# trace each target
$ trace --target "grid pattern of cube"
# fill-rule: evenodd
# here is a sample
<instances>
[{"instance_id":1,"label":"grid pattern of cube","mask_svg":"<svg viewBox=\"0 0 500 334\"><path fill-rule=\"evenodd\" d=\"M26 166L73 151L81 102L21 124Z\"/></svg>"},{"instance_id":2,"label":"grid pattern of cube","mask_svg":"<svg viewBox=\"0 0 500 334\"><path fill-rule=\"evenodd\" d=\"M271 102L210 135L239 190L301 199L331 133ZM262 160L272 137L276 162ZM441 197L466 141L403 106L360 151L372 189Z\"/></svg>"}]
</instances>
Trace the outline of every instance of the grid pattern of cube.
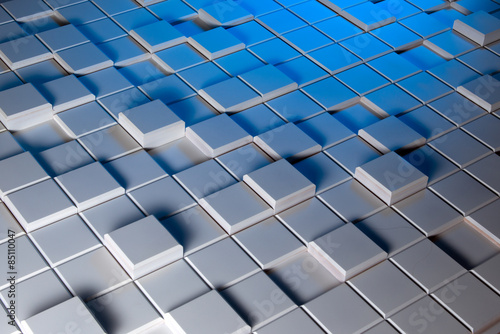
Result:
<instances>
[{"instance_id":1,"label":"grid pattern of cube","mask_svg":"<svg viewBox=\"0 0 500 334\"><path fill-rule=\"evenodd\" d=\"M0 270L10 279L0 282L0 333L138 333L158 334L481 333L500 333L500 81L500 0L0 0L0 258Z\"/></svg>"}]
</instances>

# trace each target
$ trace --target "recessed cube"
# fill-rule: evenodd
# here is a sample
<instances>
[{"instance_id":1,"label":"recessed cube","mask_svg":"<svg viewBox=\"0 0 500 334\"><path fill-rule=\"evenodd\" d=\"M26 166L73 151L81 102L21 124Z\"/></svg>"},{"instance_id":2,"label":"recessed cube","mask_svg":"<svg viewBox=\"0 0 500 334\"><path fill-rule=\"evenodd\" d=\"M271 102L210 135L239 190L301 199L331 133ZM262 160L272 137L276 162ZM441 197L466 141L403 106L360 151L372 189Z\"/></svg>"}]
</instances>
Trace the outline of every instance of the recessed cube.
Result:
<instances>
[{"instance_id":1,"label":"recessed cube","mask_svg":"<svg viewBox=\"0 0 500 334\"><path fill-rule=\"evenodd\" d=\"M4 199L6 205L26 231L30 232L36 229L47 225L77 213L77 210L71 201L59 187L55 181L49 179L32 186L22 189L7 196Z\"/></svg>"},{"instance_id":2,"label":"recessed cube","mask_svg":"<svg viewBox=\"0 0 500 334\"><path fill-rule=\"evenodd\" d=\"M236 234L234 238L247 253L260 265L263 270L267 270L275 267L282 262L305 250L304 245L285 227L275 218L271 217Z\"/></svg>"},{"instance_id":3,"label":"recessed cube","mask_svg":"<svg viewBox=\"0 0 500 334\"><path fill-rule=\"evenodd\" d=\"M219 27L195 35L188 38L188 42L201 53L209 59L215 59L244 49L245 45L233 35L227 31L223 27Z\"/></svg>"},{"instance_id":4,"label":"recessed cube","mask_svg":"<svg viewBox=\"0 0 500 334\"><path fill-rule=\"evenodd\" d=\"M95 95L90 92L78 79L75 75L70 75L42 84L40 88L52 105L53 109L56 113L72 108L76 107L95 100Z\"/></svg>"},{"instance_id":5,"label":"recessed cube","mask_svg":"<svg viewBox=\"0 0 500 334\"><path fill-rule=\"evenodd\" d=\"M262 102L262 97L237 77L236 77L223 81L200 90L198 94L202 97L220 112L238 112L256 105Z\"/></svg>"},{"instance_id":6,"label":"recessed cube","mask_svg":"<svg viewBox=\"0 0 500 334\"><path fill-rule=\"evenodd\" d=\"M264 151L275 160L278 160L282 158L292 162L306 158L321 151L321 146L306 134L293 123L289 123L263 133L254 138L254 142Z\"/></svg>"},{"instance_id":7,"label":"recessed cube","mask_svg":"<svg viewBox=\"0 0 500 334\"><path fill-rule=\"evenodd\" d=\"M85 333L94 334L104 334L105 332L89 310L79 297L73 297L73 298L50 308L21 322L21 329L26 333L40 333L63 332L72 326L71 328L77 328Z\"/></svg>"},{"instance_id":8,"label":"recessed cube","mask_svg":"<svg viewBox=\"0 0 500 334\"><path fill-rule=\"evenodd\" d=\"M406 150L416 148L425 144L426 140L417 132L394 116L390 116L367 127L359 130L359 136L365 140L383 154L398 150Z\"/></svg>"},{"instance_id":9,"label":"recessed cube","mask_svg":"<svg viewBox=\"0 0 500 334\"><path fill-rule=\"evenodd\" d=\"M252 330L244 321L215 290L213 290L189 302L168 313L165 317L165 321L170 329L175 333L196 334L200 333L209 334L218 334L222 333L235 334L249 334ZM193 315L200 315L200 317L196 317L196 321L193 321Z\"/></svg>"},{"instance_id":10,"label":"recessed cube","mask_svg":"<svg viewBox=\"0 0 500 334\"><path fill-rule=\"evenodd\" d=\"M485 75L458 87L457 91L473 102L477 104L486 110L492 112L500 108L500 81L489 75Z\"/></svg>"},{"instance_id":11,"label":"recessed cube","mask_svg":"<svg viewBox=\"0 0 500 334\"><path fill-rule=\"evenodd\" d=\"M185 130L185 125L183 121L160 100L155 100L150 102L123 112L119 113L119 123L145 148L153 148L171 142L184 136Z\"/></svg>"},{"instance_id":12,"label":"recessed cube","mask_svg":"<svg viewBox=\"0 0 500 334\"><path fill-rule=\"evenodd\" d=\"M387 258L387 253L383 250L360 230L352 224L348 223L309 243L308 248L309 252L333 274L338 279L342 281L346 281L383 260Z\"/></svg>"},{"instance_id":13,"label":"recessed cube","mask_svg":"<svg viewBox=\"0 0 500 334\"><path fill-rule=\"evenodd\" d=\"M243 182L239 182L204 198L200 200L200 204L225 230L229 234L233 234L258 222L272 215L273 211L266 203Z\"/></svg>"},{"instance_id":14,"label":"recessed cube","mask_svg":"<svg viewBox=\"0 0 500 334\"><path fill-rule=\"evenodd\" d=\"M251 259L247 253L230 238L226 238L199 251L188 256L187 261L206 282L213 289L220 290L231 286L251 276L260 271L259 266Z\"/></svg>"},{"instance_id":15,"label":"recessed cube","mask_svg":"<svg viewBox=\"0 0 500 334\"><path fill-rule=\"evenodd\" d=\"M187 128L186 129L186 137L204 153L210 157L215 157L252 142L252 137L226 114L222 114L198 123Z\"/></svg>"},{"instance_id":16,"label":"recessed cube","mask_svg":"<svg viewBox=\"0 0 500 334\"><path fill-rule=\"evenodd\" d=\"M186 37L166 21L159 21L154 23L136 28L130 31L130 35L135 39L147 50L152 53L177 45L186 42Z\"/></svg>"},{"instance_id":17,"label":"recessed cube","mask_svg":"<svg viewBox=\"0 0 500 334\"><path fill-rule=\"evenodd\" d=\"M50 59L54 56L52 54L34 35L14 39L0 44L0 57L11 69L16 70L20 68Z\"/></svg>"},{"instance_id":18,"label":"recessed cube","mask_svg":"<svg viewBox=\"0 0 500 334\"><path fill-rule=\"evenodd\" d=\"M106 170L99 162L96 162L66 173L56 177L55 179L77 206L80 211L82 211L124 194L124 189L118 183Z\"/></svg>"},{"instance_id":19,"label":"recessed cube","mask_svg":"<svg viewBox=\"0 0 500 334\"><path fill-rule=\"evenodd\" d=\"M264 66L240 75L239 78L241 79L261 95L264 102L293 91L298 88L297 82L295 82L271 64Z\"/></svg>"},{"instance_id":20,"label":"recessed cube","mask_svg":"<svg viewBox=\"0 0 500 334\"><path fill-rule=\"evenodd\" d=\"M291 300L263 271L259 271L258 273L220 292L228 302L244 319L255 330L275 320L297 307Z\"/></svg>"},{"instance_id":21,"label":"recessed cube","mask_svg":"<svg viewBox=\"0 0 500 334\"><path fill-rule=\"evenodd\" d=\"M269 204L277 212L285 210L315 195L315 185L284 159L278 161L257 170L244 176L243 180Z\"/></svg>"},{"instance_id":22,"label":"recessed cube","mask_svg":"<svg viewBox=\"0 0 500 334\"><path fill-rule=\"evenodd\" d=\"M500 19L481 10L460 19L454 20L453 30L458 32L479 44L482 46L489 44L499 39L500 39Z\"/></svg>"},{"instance_id":23,"label":"recessed cube","mask_svg":"<svg viewBox=\"0 0 500 334\"><path fill-rule=\"evenodd\" d=\"M366 31L368 31L396 21L396 18L393 16L388 16L389 12L383 10L378 7L370 2L364 2L364 3L342 10L341 15L354 24Z\"/></svg>"},{"instance_id":24,"label":"recessed cube","mask_svg":"<svg viewBox=\"0 0 500 334\"><path fill-rule=\"evenodd\" d=\"M254 17L253 15L237 3L234 3L228 0L215 3L203 7L199 9L199 18L208 24L214 26L221 26L228 27L235 26L251 21Z\"/></svg>"},{"instance_id":25,"label":"recessed cube","mask_svg":"<svg viewBox=\"0 0 500 334\"><path fill-rule=\"evenodd\" d=\"M77 75L84 75L113 66L113 61L109 58L96 46L92 43L86 43L84 44L65 49L55 53L54 57L63 68L70 73L73 73Z\"/></svg>"},{"instance_id":26,"label":"recessed cube","mask_svg":"<svg viewBox=\"0 0 500 334\"><path fill-rule=\"evenodd\" d=\"M15 131L22 130L49 120L52 118L52 106L38 91L30 82L26 84L7 89L0 92L0 120L8 130Z\"/></svg>"},{"instance_id":27,"label":"recessed cube","mask_svg":"<svg viewBox=\"0 0 500 334\"><path fill-rule=\"evenodd\" d=\"M117 260L120 263L133 279L143 276L153 271L182 258L183 254L183 248L160 222L153 216L149 216L140 220L111 232L104 236L104 243Z\"/></svg>"},{"instance_id":28,"label":"recessed cube","mask_svg":"<svg viewBox=\"0 0 500 334\"><path fill-rule=\"evenodd\" d=\"M395 153L391 152L373 160L361 166L356 168L355 178L373 192L380 198L389 205L393 204L423 189L427 186L428 177L421 172L412 165Z\"/></svg>"},{"instance_id":29,"label":"recessed cube","mask_svg":"<svg viewBox=\"0 0 500 334\"><path fill-rule=\"evenodd\" d=\"M12 134L8 131L2 131L4 132L0 132L0 160L2 160L24 152L24 150Z\"/></svg>"},{"instance_id":30,"label":"recessed cube","mask_svg":"<svg viewBox=\"0 0 500 334\"><path fill-rule=\"evenodd\" d=\"M49 178L48 174L43 169L28 151L0 161L0 175L5 176L0 179L0 198L1 198L10 193L34 184Z\"/></svg>"}]
</instances>

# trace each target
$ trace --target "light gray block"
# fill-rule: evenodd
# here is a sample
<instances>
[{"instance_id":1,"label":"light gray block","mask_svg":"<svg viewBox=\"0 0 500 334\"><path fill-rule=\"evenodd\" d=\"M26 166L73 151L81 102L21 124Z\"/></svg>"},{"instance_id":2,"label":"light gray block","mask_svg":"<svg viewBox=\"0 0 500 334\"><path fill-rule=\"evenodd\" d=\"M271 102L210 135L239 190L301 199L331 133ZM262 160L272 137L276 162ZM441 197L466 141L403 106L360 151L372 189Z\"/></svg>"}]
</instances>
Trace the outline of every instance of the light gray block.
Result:
<instances>
[{"instance_id":1,"label":"light gray block","mask_svg":"<svg viewBox=\"0 0 500 334\"><path fill-rule=\"evenodd\" d=\"M479 78L473 80L465 84L458 87L456 91L463 95L470 100L489 112L492 112L500 108L500 100L498 92L500 91L500 81L489 75L486 75Z\"/></svg>"},{"instance_id":2,"label":"light gray block","mask_svg":"<svg viewBox=\"0 0 500 334\"><path fill-rule=\"evenodd\" d=\"M185 123L171 110L164 103L159 100L155 100L150 102L123 112L119 113L119 123L145 148L152 148L157 147L183 137L185 132Z\"/></svg>"},{"instance_id":3,"label":"light gray block","mask_svg":"<svg viewBox=\"0 0 500 334\"><path fill-rule=\"evenodd\" d=\"M104 69L113 66L113 61L108 57L96 46L92 43L86 43L81 45L75 46L55 53L54 57L63 68L70 73L78 75L84 75Z\"/></svg>"},{"instance_id":4,"label":"light gray block","mask_svg":"<svg viewBox=\"0 0 500 334\"><path fill-rule=\"evenodd\" d=\"M61 188L51 179L49 179L6 196L4 200L6 205L16 218L24 229L29 232L75 214L77 213L77 209Z\"/></svg>"},{"instance_id":5,"label":"light gray block","mask_svg":"<svg viewBox=\"0 0 500 334\"><path fill-rule=\"evenodd\" d=\"M0 227L3 232L0 232L0 243L3 243L7 241L12 237L9 236L18 237L21 235L25 234L25 232L22 228L9 210L4 203L0 203Z\"/></svg>"},{"instance_id":6,"label":"light gray block","mask_svg":"<svg viewBox=\"0 0 500 334\"><path fill-rule=\"evenodd\" d=\"M387 253L356 227L352 224L347 224L336 229L309 243L308 248L309 252L333 274L338 280L345 281L362 272L368 268L382 261L387 257Z\"/></svg>"},{"instance_id":7,"label":"light gray block","mask_svg":"<svg viewBox=\"0 0 500 334\"><path fill-rule=\"evenodd\" d=\"M202 151L206 155L210 157L215 157L252 142L252 137L227 115L225 113L206 120L186 128L186 137Z\"/></svg>"},{"instance_id":8,"label":"light gray block","mask_svg":"<svg viewBox=\"0 0 500 334\"><path fill-rule=\"evenodd\" d=\"M200 96L202 97L216 109L220 112L238 112L262 103L262 97L256 92L237 77L233 77L233 78L220 82L202 89L199 92Z\"/></svg>"},{"instance_id":9,"label":"light gray block","mask_svg":"<svg viewBox=\"0 0 500 334\"><path fill-rule=\"evenodd\" d=\"M70 217L57 222L57 223L49 225L31 233L31 236L33 241L52 267L56 267L62 263L68 261L100 247L101 243L89 229L84 222L77 214Z\"/></svg>"},{"instance_id":10,"label":"light gray block","mask_svg":"<svg viewBox=\"0 0 500 334\"><path fill-rule=\"evenodd\" d=\"M273 214L272 208L263 200L244 182L239 182L233 185L212 194L204 198L199 201L200 205L211 215L228 234L233 234L246 228L260 221L269 217Z\"/></svg>"},{"instance_id":11,"label":"light gray block","mask_svg":"<svg viewBox=\"0 0 500 334\"><path fill-rule=\"evenodd\" d=\"M106 201L124 194L125 191L98 161L88 165L58 176L55 179L62 188L77 206L79 211L83 211Z\"/></svg>"},{"instance_id":12,"label":"light gray block","mask_svg":"<svg viewBox=\"0 0 500 334\"><path fill-rule=\"evenodd\" d=\"M72 138L78 138L86 135L109 127L116 124L116 122L97 102L93 101L92 102L70 109L54 115L54 119L61 128Z\"/></svg>"},{"instance_id":13,"label":"light gray block","mask_svg":"<svg viewBox=\"0 0 500 334\"><path fill-rule=\"evenodd\" d=\"M13 131L22 130L49 120L52 118L52 106L36 89L30 82L19 86L4 90L0 92L0 119L7 129Z\"/></svg>"},{"instance_id":14,"label":"light gray block","mask_svg":"<svg viewBox=\"0 0 500 334\"><path fill-rule=\"evenodd\" d=\"M76 46L90 42L88 38L84 35L72 24L67 25L63 26L49 30L37 33L36 36L53 52L57 52L71 47Z\"/></svg>"},{"instance_id":15,"label":"light gray block","mask_svg":"<svg viewBox=\"0 0 500 334\"><path fill-rule=\"evenodd\" d=\"M390 152L363 165L356 168L355 178L384 201L386 204L391 205L415 193L424 189L427 185L428 177L394 152Z\"/></svg>"},{"instance_id":16,"label":"light gray block","mask_svg":"<svg viewBox=\"0 0 500 334\"><path fill-rule=\"evenodd\" d=\"M149 216L104 235L104 244L133 279L140 277L175 261L183 257L183 248L160 222L153 216ZM132 237L136 242L130 243Z\"/></svg>"},{"instance_id":17,"label":"light gray block","mask_svg":"<svg viewBox=\"0 0 500 334\"><path fill-rule=\"evenodd\" d=\"M476 267L471 271L483 281L487 285L496 292L499 293L500 291L500 280L498 274L498 266L500 263L500 255L495 255L495 256L486 261L482 264Z\"/></svg>"},{"instance_id":18,"label":"light gray block","mask_svg":"<svg viewBox=\"0 0 500 334\"><path fill-rule=\"evenodd\" d=\"M40 86L40 89L45 96L52 105L54 112L56 113L88 103L95 100L95 95L90 92L78 79L75 75L70 75L62 78L50 81L45 83Z\"/></svg>"},{"instance_id":19,"label":"light gray block","mask_svg":"<svg viewBox=\"0 0 500 334\"><path fill-rule=\"evenodd\" d=\"M264 102L293 91L297 89L298 87L297 83L295 82L282 72L272 65L269 64L237 76L261 95Z\"/></svg>"},{"instance_id":20,"label":"light gray block","mask_svg":"<svg viewBox=\"0 0 500 334\"><path fill-rule=\"evenodd\" d=\"M500 227L496 219L497 214L500 209L500 200L495 200L495 201L474 212L466 217L465 220L470 224L476 228L486 236L500 246Z\"/></svg>"},{"instance_id":21,"label":"light gray block","mask_svg":"<svg viewBox=\"0 0 500 334\"><path fill-rule=\"evenodd\" d=\"M3 198L10 193L14 192L48 179L50 178L43 168L37 162L30 152L25 152L0 161L0 174L5 176L0 179L0 197Z\"/></svg>"},{"instance_id":22,"label":"light gray block","mask_svg":"<svg viewBox=\"0 0 500 334\"><path fill-rule=\"evenodd\" d=\"M135 39L147 50L151 53L159 51L182 43L186 42L187 38L166 21L159 21L157 22L136 28L135 28L130 31L130 35Z\"/></svg>"},{"instance_id":23,"label":"light gray block","mask_svg":"<svg viewBox=\"0 0 500 334\"><path fill-rule=\"evenodd\" d=\"M0 44L0 57L10 68L14 70L46 60L51 59L53 55L35 36L31 35L19 38Z\"/></svg>"},{"instance_id":24,"label":"light gray block","mask_svg":"<svg viewBox=\"0 0 500 334\"><path fill-rule=\"evenodd\" d=\"M454 20L453 29L482 46L484 46L500 39L500 20L496 17L482 10L480 10L460 19Z\"/></svg>"},{"instance_id":25,"label":"light gray block","mask_svg":"<svg viewBox=\"0 0 500 334\"><path fill-rule=\"evenodd\" d=\"M95 319L95 318L78 296L50 308L21 322L21 328L24 332L29 334L40 333L47 333L55 331L67 330L69 328L76 328L90 334L103 334L105 333L100 324Z\"/></svg>"},{"instance_id":26,"label":"light gray block","mask_svg":"<svg viewBox=\"0 0 500 334\"><path fill-rule=\"evenodd\" d=\"M264 167L244 176L244 182L247 184L258 194L277 212L285 210L313 196L315 192L315 185L294 168L291 164L283 159Z\"/></svg>"}]
</instances>

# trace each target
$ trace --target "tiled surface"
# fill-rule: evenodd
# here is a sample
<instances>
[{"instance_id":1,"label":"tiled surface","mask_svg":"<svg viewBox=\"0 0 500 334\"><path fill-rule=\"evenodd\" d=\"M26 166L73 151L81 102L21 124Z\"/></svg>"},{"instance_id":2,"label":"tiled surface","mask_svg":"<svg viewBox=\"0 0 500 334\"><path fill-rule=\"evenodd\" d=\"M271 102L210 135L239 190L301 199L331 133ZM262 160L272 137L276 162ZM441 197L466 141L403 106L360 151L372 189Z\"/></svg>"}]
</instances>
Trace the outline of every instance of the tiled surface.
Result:
<instances>
[{"instance_id":1,"label":"tiled surface","mask_svg":"<svg viewBox=\"0 0 500 334\"><path fill-rule=\"evenodd\" d=\"M77 333L76 327L86 333L210 334L367 333L497 333L500 326L500 230L498 225L500 184L500 0L355 0L0 0L0 253L2 274L15 277L15 283L2 280L0 293L1 333ZM9 292L15 287L16 299Z\"/></svg>"}]
</instances>

